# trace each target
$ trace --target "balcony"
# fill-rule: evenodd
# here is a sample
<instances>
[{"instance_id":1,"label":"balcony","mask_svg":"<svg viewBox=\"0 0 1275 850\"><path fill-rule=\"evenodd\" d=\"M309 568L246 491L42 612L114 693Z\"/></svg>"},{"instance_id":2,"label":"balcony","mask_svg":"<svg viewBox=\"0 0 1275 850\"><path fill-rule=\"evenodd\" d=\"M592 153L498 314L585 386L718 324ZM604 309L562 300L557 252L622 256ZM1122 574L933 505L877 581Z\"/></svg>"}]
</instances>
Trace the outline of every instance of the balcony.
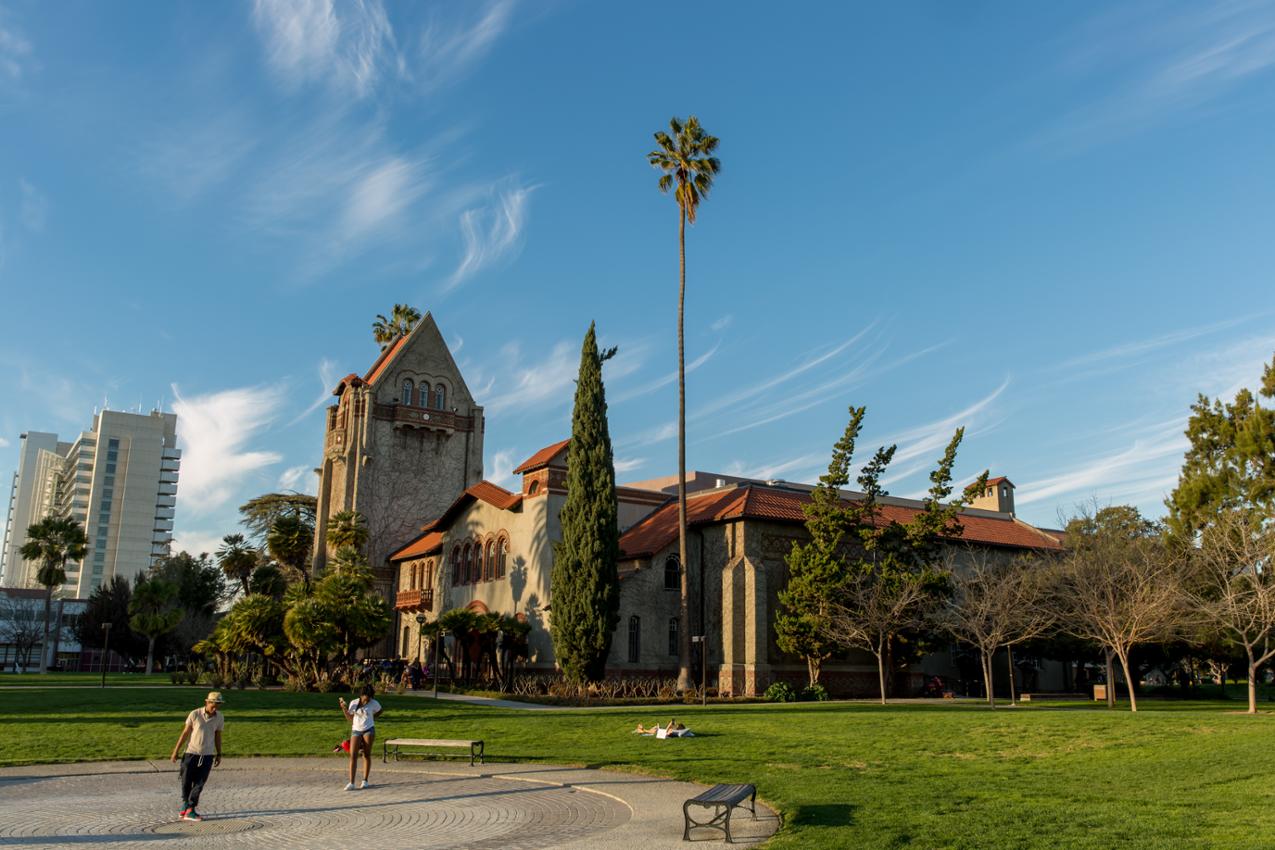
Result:
<instances>
[{"instance_id":1,"label":"balcony","mask_svg":"<svg viewBox=\"0 0 1275 850\"><path fill-rule=\"evenodd\" d=\"M161 471L159 481L162 484L178 484L178 473L175 471Z\"/></svg>"},{"instance_id":2,"label":"balcony","mask_svg":"<svg viewBox=\"0 0 1275 850\"><path fill-rule=\"evenodd\" d=\"M157 519L155 520L154 531L159 532L171 532L173 529L173 520L169 519Z\"/></svg>"},{"instance_id":3,"label":"balcony","mask_svg":"<svg viewBox=\"0 0 1275 850\"><path fill-rule=\"evenodd\" d=\"M433 607L433 588L428 589L400 591L396 594L395 609L399 611L430 611Z\"/></svg>"},{"instance_id":4,"label":"balcony","mask_svg":"<svg viewBox=\"0 0 1275 850\"><path fill-rule=\"evenodd\" d=\"M341 453L345 451L347 443L346 434L344 431L328 431L325 437L325 452L337 453Z\"/></svg>"},{"instance_id":5,"label":"balcony","mask_svg":"<svg viewBox=\"0 0 1275 850\"><path fill-rule=\"evenodd\" d=\"M449 411L398 404L378 404L373 405L373 418L392 421L395 427L408 427L449 432L462 431L472 431L474 427L473 417L465 416Z\"/></svg>"},{"instance_id":6,"label":"balcony","mask_svg":"<svg viewBox=\"0 0 1275 850\"><path fill-rule=\"evenodd\" d=\"M177 473L180 469L180 461L175 459L163 459L161 462L161 472L168 472Z\"/></svg>"},{"instance_id":7,"label":"balcony","mask_svg":"<svg viewBox=\"0 0 1275 850\"><path fill-rule=\"evenodd\" d=\"M162 509L171 509L175 508L175 495L160 495L156 501L157 508Z\"/></svg>"},{"instance_id":8,"label":"balcony","mask_svg":"<svg viewBox=\"0 0 1275 850\"><path fill-rule=\"evenodd\" d=\"M175 516L175 511L174 507L157 507L156 512L156 519L165 519L172 520Z\"/></svg>"},{"instance_id":9,"label":"balcony","mask_svg":"<svg viewBox=\"0 0 1275 850\"><path fill-rule=\"evenodd\" d=\"M158 496L176 496L177 492L177 487L176 483L170 483L160 482L158 490Z\"/></svg>"}]
</instances>

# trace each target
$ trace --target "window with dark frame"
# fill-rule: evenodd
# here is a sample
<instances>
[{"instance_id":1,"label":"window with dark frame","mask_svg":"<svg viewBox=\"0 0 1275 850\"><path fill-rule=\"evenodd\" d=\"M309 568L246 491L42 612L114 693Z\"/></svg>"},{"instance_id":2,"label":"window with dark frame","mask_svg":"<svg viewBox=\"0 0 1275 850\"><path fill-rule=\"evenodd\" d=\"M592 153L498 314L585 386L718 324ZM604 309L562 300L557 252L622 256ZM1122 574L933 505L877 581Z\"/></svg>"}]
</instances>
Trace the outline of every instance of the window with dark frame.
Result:
<instances>
[{"instance_id":1,"label":"window with dark frame","mask_svg":"<svg viewBox=\"0 0 1275 850\"><path fill-rule=\"evenodd\" d=\"M672 657L677 657L679 653L679 617L671 617L668 622L668 655Z\"/></svg>"},{"instance_id":2,"label":"window with dark frame","mask_svg":"<svg viewBox=\"0 0 1275 850\"><path fill-rule=\"evenodd\" d=\"M679 563L676 557L671 555L665 560L664 573L664 589L678 591L681 586L681 579Z\"/></svg>"},{"instance_id":3,"label":"window with dark frame","mask_svg":"<svg viewBox=\"0 0 1275 850\"><path fill-rule=\"evenodd\" d=\"M636 615L632 615L629 620L628 629L628 661L631 663L637 663L640 658L640 618Z\"/></svg>"}]
</instances>

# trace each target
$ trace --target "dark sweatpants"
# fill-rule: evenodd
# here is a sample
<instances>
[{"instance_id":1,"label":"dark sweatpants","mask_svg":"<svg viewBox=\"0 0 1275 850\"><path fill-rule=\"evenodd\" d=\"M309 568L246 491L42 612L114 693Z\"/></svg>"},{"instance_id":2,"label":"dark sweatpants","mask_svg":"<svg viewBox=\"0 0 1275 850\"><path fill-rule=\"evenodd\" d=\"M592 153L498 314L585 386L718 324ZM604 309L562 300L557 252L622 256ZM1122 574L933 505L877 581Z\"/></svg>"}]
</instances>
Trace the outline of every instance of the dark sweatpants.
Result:
<instances>
[{"instance_id":1,"label":"dark sweatpants","mask_svg":"<svg viewBox=\"0 0 1275 850\"><path fill-rule=\"evenodd\" d=\"M214 756L199 756L191 754L185 754L182 760L179 775L181 784L183 808L193 808L197 807L202 789L212 769Z\"/></svg>"}]
</instances>

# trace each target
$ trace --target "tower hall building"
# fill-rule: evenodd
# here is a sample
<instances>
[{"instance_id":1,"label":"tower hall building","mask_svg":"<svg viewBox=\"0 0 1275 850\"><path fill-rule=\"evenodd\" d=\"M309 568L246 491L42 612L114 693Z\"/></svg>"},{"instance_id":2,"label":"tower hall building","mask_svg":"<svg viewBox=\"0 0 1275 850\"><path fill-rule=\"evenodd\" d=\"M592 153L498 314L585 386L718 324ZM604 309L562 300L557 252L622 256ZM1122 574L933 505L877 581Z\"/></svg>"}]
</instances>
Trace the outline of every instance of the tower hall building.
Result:
<instances>
[{"instance_id":1,"label":"tower hall building","mask_svg":"<svg viewBox=\"0 0 1275 850\"><path fill-rule=\"evenodd\" d=\"M28 527L48 516L70 516L82 525L89 543L84 560L66 564L67 582L55 591L60 597L85 598L116 575L131 579L170 551L181 453L176 444L176 414L153 411L148 415L105 410L94 415L93 426L68 443L52 433L31 431L20 436L19 465L12 482L4 542L0 554L0 586L12 588L39 588L36 576L40 564L20 557Z\"/></svg>"},{"instance_id":2,"label":"tower hall building","mask_svg":"<svg viewBox=\"0 0 1275 850\"><path fill-rule=\"evenodd\" d=\"M555 666L549 627L553 614L551 576L553 549L562 536L559 514L566 498L571 443L565 439L535 452L513 471L519 484L513 491L482 479L483 408L474 401L431 315L426 314L412 332L386 348L366 373L346 375L334 390L338 402L328 409L319 494L315 562L321 568L329 554L324 543L327 522L343 509L363 512L369 525L368 559L376 572L378 586L398 615L384 652L411 658L425 649L416 616L432 621L452 607L511 615L530 623L528 667L548 671ZM804 683L805 663L780 651L773 635L779 592L787 581L786 557L794 543L806 540L803 507L810 499L810 485L688 471L688 562L678 563L676 479L654 479L617 487L617 513L621 532L620 617L607 664L609 673L664 676L677 674L680 573L688 571L693 634L705 635L708 685L736 695L755 695L780 678ZM1059 535L1027 524L1014 514L1013 483L999 476L988 481L987 490L960 514L960 531L950 542L964 556L977 551L1004 558L1026 552L1058 552ZM826 663L823 679L833 693L869 692L876 683L875 664L853 656ZM921 501L882 496L878 501L883 521L906 522L925 507ZM914 670L915 675L952 672L954 658L937 652ZM844 499L862 497L846 490Z\"/></svg>"}]
</instances>

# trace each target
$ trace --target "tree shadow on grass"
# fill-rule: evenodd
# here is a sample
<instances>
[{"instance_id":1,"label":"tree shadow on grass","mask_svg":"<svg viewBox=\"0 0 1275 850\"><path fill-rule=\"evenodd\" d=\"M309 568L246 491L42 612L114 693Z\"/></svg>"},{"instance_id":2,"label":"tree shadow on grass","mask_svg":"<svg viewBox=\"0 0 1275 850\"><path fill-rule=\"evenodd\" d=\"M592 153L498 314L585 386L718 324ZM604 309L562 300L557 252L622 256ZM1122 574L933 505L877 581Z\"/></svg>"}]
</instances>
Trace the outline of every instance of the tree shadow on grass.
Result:
<instances>
[{"instance_id":1,"label":"tree shadow on grass","mask_svg":"<svg viewBox=\"0 0 1275 850\"><path fill-rule=\"evenodd\" d=\"M854 822L854 805L842 803L829 803L827 804L811 804L801 805L797 807L790 821L792 825L808 829L813 828L831 828L851 826Z\"/></svg>"}]
</instances>

